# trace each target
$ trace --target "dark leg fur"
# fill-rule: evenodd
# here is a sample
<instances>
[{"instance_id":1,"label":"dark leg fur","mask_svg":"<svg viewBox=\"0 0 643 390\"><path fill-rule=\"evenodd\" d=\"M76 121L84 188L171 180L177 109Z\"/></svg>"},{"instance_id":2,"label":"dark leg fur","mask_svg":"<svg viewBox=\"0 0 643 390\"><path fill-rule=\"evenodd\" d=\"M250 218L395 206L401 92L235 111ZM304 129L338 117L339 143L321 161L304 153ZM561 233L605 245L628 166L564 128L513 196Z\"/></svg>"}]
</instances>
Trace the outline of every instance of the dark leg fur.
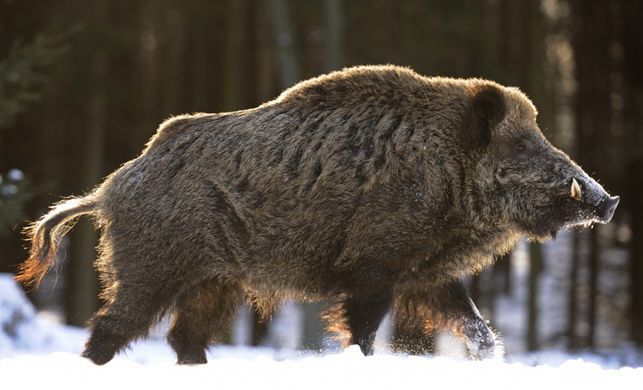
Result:
<instances>
[{"instance_id":1,"label":"dark leg fur","mask_svg":"<svg viewBox=\"0 0 643 390\"><path fill-rule=\"evenodd\" d=\"M345 312L347 324L351 333L351 339L350 344L358 344L363 354L368 356L373 354L373 346L377 329L390 307L392 299L392 297L387 295L377 296L356 294L349 298L345 303Z\"/></svg>"},{"instance_id":2,"label":"dark leg fur","mask_svg":"<svg viewBox=\"0 0 643 390\"><path fill-rule=\"evenodd\" d=\"M175 315L168 337L168 341L177 354L177 364L203 364L207 363L205 351L209 343L218 335L225 331L235 313L242 296L241 288L237 285L214 280L207 280L202 283L179 298L176 304Z\"/></svg>"},{"instance_id":3,"label":"dark leg fur","mask_svg":"<svg viewBox=\"0 0 643 390\"><path fill-rule=\"evenodd\" d=\"M94 326L90 338L85 345L85 349L82 353L82 356L89 359L94 363L98 365L104 365L112 359L116 353L125 347L129 341L127 337L122 335L111 333L102 323L98 326Z\"/></svg>"},{"instance_id":4,"label":"dark leg fur","mask_svg":"<svg viewBox=\"0 0 643 390\"><path fill-rule=\"evenodd\" d=\"M438 289L434 287L422 286L424 289L415 286L411 289L403 292L396 302L396 322L398 327L411 334L423 334L427 340L417 340L420 344L425 342L437 332L448 330L464 340L470 357L474 359L490 358L501 352L496 345L496 338L485 322L473 302L468 296L465 288L461 282L457 281L446 285Z\"/></svg>"},{"instance_id":5,"label":"dark leg fur","mask_svg":"<svg viewBox=\"0 0 643 390\"><path fill-rule=\"evenodd\" d=\"M116 353L123 349L134 339L144 336L160 313L167 305L170 295L168 290L154 295L146 294L135 288L121 284L112 302L105 305L94 317L90 323L91 335L85 346L82 356L90 359L96 364L101 365L110 361Z\"/></svg>"},{"instance_id":6,"label":"dark leg fur","mask_svg":"<svg viewBox=\"0 0 643 390\"><path fill-rule=\"evenodd\" d=\"M328 324L328 330L332 332L337 333L342 340L345 347L349 345L357 344L364 355L368 356L373 354L373 345L377 329L390 307L392 302L392 293L385 289L376 294L370 293L368 294L361 291L348 295L343 296L339 303L324 313L323 318Z\"/></svg>"}]
</instances>

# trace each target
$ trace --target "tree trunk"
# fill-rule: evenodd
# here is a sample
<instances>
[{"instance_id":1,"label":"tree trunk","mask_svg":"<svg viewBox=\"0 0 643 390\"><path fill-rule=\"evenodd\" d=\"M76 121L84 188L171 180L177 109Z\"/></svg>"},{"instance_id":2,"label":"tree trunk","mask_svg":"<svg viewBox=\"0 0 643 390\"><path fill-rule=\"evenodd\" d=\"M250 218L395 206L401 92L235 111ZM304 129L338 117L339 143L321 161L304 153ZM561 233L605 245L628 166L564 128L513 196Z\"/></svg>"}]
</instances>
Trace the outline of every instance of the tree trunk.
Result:
<instances>
[{"instance_id":1,"label":"tree trunk","mask_svg":"<svg viewBox=\"0 0 643 390\"><path fill-rule=\"evenodd\" d=\"M184 59L187 55L186 42L188 39L188 34L186 24L190 23L186 20L185 11L175 5L173 6L168 6L166 12L161 13L163 17L161 21L163 28L163 33L159 42L163 46L162 51L163 58L159 59L163 62L161 80L163 84L160 90L160 102L161 110L164 116L174 115L194 110L185 103L184 89L185 79Z\"/></svg>"},{"instance_id":2,"label":"tree trunk","mask_svg":"<svg viewBox=\"0 0 643 390\"><path fill-rule=\"evenodd\" d=\"M600 270L599 257L598 232L598 228L592 228L589 233L589 272L589 301L587 318L588 316L588 333L586 339L586 345L592 350L595 346L595 341L597 317L597 301L599 292L598 283L598 277Z\"/></svg>"},{"instance_id":3,"label":"tree trunk","mask_svg":"<svg viewBox=\"0 0 643 390\"><path fill-rule=\"evenodd\" d=\"M628 194L632 200L630 205L632 238L630 242L630 309L631 325L630 329L631 339L640 346L643 347L643 239L643 204L640 200L643 192L643 158L637 161L632 161L629 165L629 183Z\"/></svg>"},{"instance_id":4,"label":"tree trunk","mask_svg":"<svg viewBox=\"0 0 643 390\"><path fill-rule=\"evenodd\" d=\"M93 265L96 255L95 247L98 236L90 220L82 219L77 226L72 244L73 257L69 265L70 269L69 288L71 288L67 314L69 323L75 325L84 325L97 309L98 280ZM107 69L107 60L105 52L99 48L94 51L90 64L90 79L95 87L91 94L88 108L89 112L86 136L84 164L82 168L82 177L83 187L87 190L95 186L103 176L104 150L103 146L107 124L107 106L104 88ZM107 3L101 2L94 2L92 10L92 15L95 28L100 29L107 12Z\"/></svg>"},{"instance_id":5,"label":"tree trunk","mask_svg":"<svg viewBox=\"0 0 643 390\"><path fill-rule=\"evenodd\" d=\"M325 0L324 4L326 20L326 46L325 71L327 72L338 69L342 63L342 49L344 25L343 22L343 7L342 0Z\"/></svg>"},{"instance_id":6,"label":"tree trunk","mask_svg":"<svg viewBox=\"0 0 643 390\"><path fill-rule=\"evenodd\" d=\"M543 267L542 247L537 243L528 243L529 253L529 262L530 266L528 284L528 298L527 332L526 339L527 350L532 351L536 350L540 348L539 335L539 306L538 302L539 286L539 280Z\"/></svg>"},{"instance_id":7,"label":"tree trunk","mask_svg":"<svg viewBox=\"0 0 643 390\"><path fill-rule=\"evenodd\" d=\"M630 314L631 322L630 329L631 339L643 348L643 239L643 203L640 199L643 192L643 132L640 127L643 122L643 41L643 25L640 19L643 12L643 2L620 0L620 11L622 18L622 23L621 39L623 51L623 98L624 103L623 110L624 145L622 149L627 153L627 168L626 195L622 206L629 210L631 217L630 262Z\"/></svg>"},{"instance_id":8,"label":"tree trunk","mask_svg":"<svg viewBox=\"0 0 643 390\"><path fill-rule=\"evenodd\" d=\"M300 78L299 68L297 64L294 41L294 32L291 25L291 20L289 14L288 5L286 0L271 0L271 7L273 22L273 32L279 60L279 77L283 88L289 87L295 84Z\"/></svg>"},{"instance_id":9,"label":"tree trunk","mask_svg":"<svg viewBox=\"0 0 643 390\"><path fill-rule=\"evenodd\" d=\"M568 318L567 329L568 347L571 351L578 349L578 341L576 332L578 307L577 291L578 285L578 278L580 259L580 236L578 232L572 232L572 255L570 267L569 281L568 300L567 310Z\"/></svg>"},{"instance_id":10,"label":"tree trunk","mask_svg":"<svg viewBox=\"0 0 643 390\"><path fill-rule=\"evenodd\" d=\"M610 49L611 43L611 1L593 2L575 0L570 2L574 13L573 45L576 68L576 75L578 87L576 99L577 134L579 162L589 174L612 179L608 173L613 169L613 158L604 158L609 155L612 133L612 116L610 96L611 91L612 65ZM588 318L589 328L586 340L586 345L593 349L595 342L596 317L598 289L599 255L600 250L596 230L590 232L589 273L589 301Z\"/></svg>"},{"instance_id":11,"label":"tree trunk","mask_svg":"<svg viewBox=\"0 0 643 390\"><path fill-rule=\"evenodd\" d=\"M480 278L480 274L477 274L472 276L469 284L469 293L472 300L478 305L480 305L481 297L482 293L480 284L481 284Z\"/></svg>"},{"instance_id":12,"label":"tree trunk","mask_svg":"<svg viewBox=\"0 0 643 390\"><path fill-rule=\"evenodd\" d=\"M232 0L229 5L226 30L228 39L226 41L225 69L224 90L224 111L231 111L240 109L241 80L248 75L241 75L244 57L246 51L242 44L244 40L244 32L245 0Z\"/></svg>"},{"instance_id":13,"label":"tree trunk","mask_svg":"<svg viewBox=\"0 0 643 390\"><path fill-rule=\"evenodd\" d=\"M494 273L495 275L494 280L501 280L501 288L496 290L496 292L499 290L505 295L511 295L513 286L512 281L511 252L499 258L494 266Z\"/></svg>"}]
</instances>

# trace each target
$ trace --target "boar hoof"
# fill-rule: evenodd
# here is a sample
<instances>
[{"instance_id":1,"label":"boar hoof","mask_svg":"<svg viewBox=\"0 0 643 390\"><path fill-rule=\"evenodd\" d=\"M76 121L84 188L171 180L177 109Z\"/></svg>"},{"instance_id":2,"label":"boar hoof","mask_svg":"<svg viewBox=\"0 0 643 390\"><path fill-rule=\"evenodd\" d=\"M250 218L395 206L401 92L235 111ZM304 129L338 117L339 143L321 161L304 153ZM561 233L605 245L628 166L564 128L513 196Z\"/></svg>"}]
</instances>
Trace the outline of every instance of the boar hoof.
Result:
<instances>
[{"instance_id":1,"label":"boar hoof","mask_svg":"<svg viewBox=\"0 0 643 390\"><path fill-rule=\"evenodd\" d=\"M205 364L207 363L207 359L205 353L200 353L202 354L195 354L191 355L181 356L177 358L177 364L180 365L194 365Z\"/></svg>"},{"instance_id":2,"label":"boar hoof","mask_svg":"<svg viewBox=\"0 0 643 390\"><path fill-rule=\"evenodd\" d=\"M467 342L467 347L469 355L472 359L476 360L480 360L487 359L495 357L495 341L484 340L478 343L472 342L471 341Z\"/></svg>"},{"instance_id":3,"label":"boar hoof","mask_svg":"<svg viewBox=\"0 0 643 390\"><path fill-rule=\"evenodd\" d=\"M89 339L85 345L85 349L80 356L90 359L95 365L103 365L110 361L114 356L126 343L126 338L105 330L99 327L95 327Z\"/></svg>"},{"instance_id":4,"label":"boar hoof","mask_svg":"<svg viewBox=\"0 0 643 390\"><path fill-rule=\"evenodd\" d=\"M484 323L480 323L476 328L475 331L469 333L466 338L466 345L469 357L475 360L501 358L503 354L503 347L497 342L494 334Z\"/></svg>"},{"instance_id":5,"label":"boar hoof","mask_svg":"<svg viewBox=\"0 0 643 390\"><path fill-rule=\"evenodd\" d=\"M81 356L90 360L97 365L103 365L109 362L114 356L116 351L110 351L104 350L87 348L82 352Z\"/></svg>"}]
</instances>

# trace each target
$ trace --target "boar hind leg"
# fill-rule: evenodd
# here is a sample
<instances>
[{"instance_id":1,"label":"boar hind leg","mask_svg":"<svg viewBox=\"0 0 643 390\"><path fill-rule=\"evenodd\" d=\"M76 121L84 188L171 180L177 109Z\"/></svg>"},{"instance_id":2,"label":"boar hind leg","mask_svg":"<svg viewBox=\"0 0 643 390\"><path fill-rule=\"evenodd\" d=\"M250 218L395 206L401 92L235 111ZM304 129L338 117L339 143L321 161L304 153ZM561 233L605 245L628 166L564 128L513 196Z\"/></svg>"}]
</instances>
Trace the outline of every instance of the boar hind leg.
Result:
<instances>
[{"instance_id":1,"label":"boar hind leg","mask_svg":"<svg viewBox=\"0 0 643 390\"><path fill-rule=\"evenodd\" d=\"M208 345L216 336L220 336L227 328L234 315L243 295L241 288L238 284L212 279L208 279L182 295L177 301L172 325L168 335L168 341L177 354L177 364L203 364L207 363L205 351Z\"/></svg>"},{"instance_id":2,"label":"boar hind leg","mask_svg":"<svg viewBox=\"0 0 643 390\"><path fill-rule=\"evenodd\" d=\"M116 353L123 349L134 339L145 336L151 326L166 307L171 297L168 286L164 286L165 291L150 291L151 286L139 284L132 284L120 283L114 295L108 301L104 307L99 310L90 322L91 335L85 346L82 356L90 359L96 364L101 365L110 361Z\"/></svg>"}]
</instances>

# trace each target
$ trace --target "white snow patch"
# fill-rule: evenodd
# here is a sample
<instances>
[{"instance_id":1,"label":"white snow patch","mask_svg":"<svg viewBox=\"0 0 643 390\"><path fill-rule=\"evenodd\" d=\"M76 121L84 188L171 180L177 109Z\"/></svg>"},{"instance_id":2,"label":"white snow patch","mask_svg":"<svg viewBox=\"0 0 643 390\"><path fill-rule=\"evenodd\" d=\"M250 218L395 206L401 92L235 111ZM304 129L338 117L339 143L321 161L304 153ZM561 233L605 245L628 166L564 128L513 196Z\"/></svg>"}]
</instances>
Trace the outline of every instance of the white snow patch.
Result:
<instances>
[{"instance_id":1,"label":"white snow patch","mask_svg":"<svg viewBox=\"0 0 643 390\"><path fill-rule=\"evenodd\" d=\"M65 351L70 352L78 350L87 333L84 329L61 325L54 322L45 315L37 314L33 306L13 279L11 275L5 274L0 274L0 356L7 354L14 350L23 351L37 350L43 352Z\"/></svg>"},{"instance_id":2,"label":"white snow patch","mask_svg":"<svg viewBox=\"0 0 643 390\"><path fill-rule=\"evenodd\" d=\"M328 352L317 354L289 349L280 349L218 346L208 352L209 364L200 366L176 366L174 353L163 340L152 338L136 343L105 366L97 366L78 355L88 334L82 329L64 326L36 314L31 304L9 276L0 275L0 389L30 388L65 389L163 388L280 389L299 389L366 388L370 390L402 388L466 388L472 386L481 389L534 389L566 387L588 389L640 389L643 382L643 368L620 367L623 362L612 355L584 355L580 357L553 351L511 356L511 362L491 360L476 362L444 357L418 357L380 353L366 358L355 345L340 353ZM640 352L632 348L633 356L625 360L643 362Z\"/></svg>"},{"instance_id":3,"label":"white snow patch","mask_svg":"<svg viewBox=\"0 0 643 390\"><path fill-rule=\"evenodd\" d=\"M123 386L130 388L179 388L202 387L246 389L302 389L356 388L383 389L414 387L448 388L513 389L518 388L525 389L560 388L564 386L586 389L616 388L621 389L639 389L643 379L643 368L604 369L598 364L579 360L568 360L555 367L544 365L533 367L519 363L505 363L494 361L471 362L446 358L413 357L385 354L365 358L355 345L341 353L318 355L301 355L292 351L290 355L264 349L222 347L213 349L209 355L210 363L202 366L175 366L170 351L165 348L143 347L139 344L131 356L120 356L103 367L96 366L75 354L59 353L44 355L22 354L10 358L0 359L0 372L4 373L2 381L3 388L15 388L27 386L31 388L75 388L111 389Z\"/></svg>"}]
</instances>

